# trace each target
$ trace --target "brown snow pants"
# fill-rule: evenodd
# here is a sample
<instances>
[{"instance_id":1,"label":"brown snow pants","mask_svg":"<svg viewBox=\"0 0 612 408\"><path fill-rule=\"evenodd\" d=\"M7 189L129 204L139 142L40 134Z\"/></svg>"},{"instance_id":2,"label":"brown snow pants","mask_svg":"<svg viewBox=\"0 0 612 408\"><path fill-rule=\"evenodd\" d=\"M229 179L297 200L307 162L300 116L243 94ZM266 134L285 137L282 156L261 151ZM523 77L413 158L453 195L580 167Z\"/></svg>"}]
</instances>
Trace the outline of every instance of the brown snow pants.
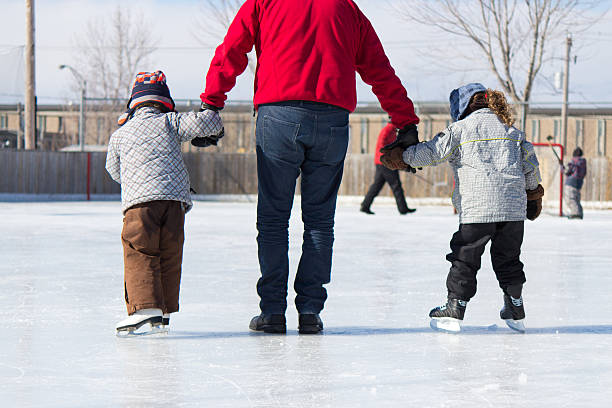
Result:
<instances>
[{"instance_id":1,"label":"brown snow pants","mask_svg":"<svg viewBox=\"0 0 612 408\"><path fill-rule=\"evenodd\" d=\"M179 295L184 237L184 226L185 212L181 201L163 201L148 202L135 205L125 211L121 236L124 250L124 292L127 309L129 316L138 310L150 308L160 308L165 314L179 311Z\"/></svg>"}]
</instances>

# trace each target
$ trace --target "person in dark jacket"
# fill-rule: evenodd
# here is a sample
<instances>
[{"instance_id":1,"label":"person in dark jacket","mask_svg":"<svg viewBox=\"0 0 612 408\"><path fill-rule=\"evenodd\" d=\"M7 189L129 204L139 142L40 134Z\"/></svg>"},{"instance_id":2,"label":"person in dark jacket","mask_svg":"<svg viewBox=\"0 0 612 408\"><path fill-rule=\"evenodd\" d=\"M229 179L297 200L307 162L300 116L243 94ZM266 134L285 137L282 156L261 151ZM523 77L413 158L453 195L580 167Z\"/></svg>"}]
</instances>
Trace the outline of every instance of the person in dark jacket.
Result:
<instances>
[{"instance_id":1,"label":"person in dark jacket","mask_svg":"<svg viewBox=\"0 0 612 408\"><path fill-rule=\"evenodd\" d=\"M388 123L379 134L375 151L374 162L376 167L374 181L370 187L361 205L360 211L369 214L374 214L370 208L375 198L380 192L386 183L388 183L394 195L398 210L402 215L416 211L408 207L406 201L399 174L399 170L393 170L389 169L383 165L380 159L382 155L381 149L393 142L396 138L397 129L392 123Z\"/></svg>"},{"instance_id":2,"label":"person in dark jacket","mask_svg":"<svg viewBox=\"0 0 612 408\"><path fill-rule=\"evenodd\" d=\"M258 252L261 276L257 284L261 313L253 318L249 326L251 330L278 333L286 333L285 314L289 266L288 257L288 225L298 177L301 173L301 203L304 226L302 253L294 284L300 333L319 333L324 327L319 315L328 296L324 285L330 282L335 209L348 143L348 116L356 107L356 72L371 86L383 109L391 115L393 124L400 129L396 143L405 145L418 142L416 125L419 120L405 89L396 75L370 22L352 0L247 0L241 7L230 26L222 44L217 48L206 77L205 91L201 95L203 109L223 109L227 94L235 85L236 79L248 66L247 54L255 46L257 61L254 89L254 104L257 111L256 142L258 184L258 202L257 206Z\"/></svg>"},{"instance_id":3,"label":"person in dark jacket","mask_svg":"<svg viewBox=\"0 0 612 408\"><path fill-rule=\"evenodd\" d=\"M583 153L582 148L578 147L573 151L573 155L572 159L565 168L565 175L566 175L564 196L566 204L566 208L568 208L567 217L570 219L583 219L583 209L581 205L581 190L587 170L587 163L585 158L583 158Z\"/></svg>"}]
</instances>

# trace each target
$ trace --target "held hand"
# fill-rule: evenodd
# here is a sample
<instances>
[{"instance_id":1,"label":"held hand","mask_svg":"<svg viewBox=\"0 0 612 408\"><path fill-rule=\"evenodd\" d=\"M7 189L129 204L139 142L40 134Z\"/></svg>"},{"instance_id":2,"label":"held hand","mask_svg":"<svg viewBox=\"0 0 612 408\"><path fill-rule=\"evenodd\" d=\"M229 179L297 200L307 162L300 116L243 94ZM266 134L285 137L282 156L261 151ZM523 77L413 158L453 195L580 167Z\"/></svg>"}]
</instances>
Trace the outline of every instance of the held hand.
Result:
<instances>
[{"instance_id":1,"label":"held hand","mask_svg":"<svg viewBox=\"0 0 612 408\"><path fill-rule=\"evenodd\" d=\"M392 170L405 170L415 172L417 171L411 167L406 163L404 162L403 157L404 148L398 146L394 148L383 152L383 149L380 151L384 153L381 157L381 161L384 166Z\"/></svg>"},{"instance_id":2,"label":"held hand","mask_svg":"<svg viewBox=\"0 0 612 408\"><path fill-rule=\"evenodd\" d=\"M202 102L199 111L201 112L207 110L211 110L217 112L218 112L224 108L217 107L213 105L208 104L204 102Z\"/></svg>"},{"instance_id":3,"label":"held hand","mask_svg":"<svg viewBox=\"0 0 612 408\"><path fill-rule=\"evenodd\" d=\"M197 137L191 140L191 145L202 148L212 146L217 146L218 142L224 135L224 129L222 120L218 112L221 108L210 105L203 102L200 107L199 114L205 118L202 128L202 133L206 134L206 136Z\"/></svg>"},{"instance_id":4,"label":"held hand","mask_svg":"<svg viewBox=\"0 0 612 408\"><path fill-rule=\"evenodd\" d=\"M408 147L419 143L418 136L418 131L416 125L412 124L406 126L399 130L395 141L383 147L380 151L383 153L385 153L397 147L401 147L405 150Z\"/></svg>"},{"instance_id":5,"label":"held hand","mask_svg":"<svg viewBox=\"0 0 612 408\"><path fill-rule=\"evenodd\" d=\"M220 133L216 135L214 135L203 137L197 137L191 140L191 144L194 146L204 148L204 147L208 147L212 145L216 147L218 142L224 135L224 128L222 128Z\"/></svg>"}]
</instances>

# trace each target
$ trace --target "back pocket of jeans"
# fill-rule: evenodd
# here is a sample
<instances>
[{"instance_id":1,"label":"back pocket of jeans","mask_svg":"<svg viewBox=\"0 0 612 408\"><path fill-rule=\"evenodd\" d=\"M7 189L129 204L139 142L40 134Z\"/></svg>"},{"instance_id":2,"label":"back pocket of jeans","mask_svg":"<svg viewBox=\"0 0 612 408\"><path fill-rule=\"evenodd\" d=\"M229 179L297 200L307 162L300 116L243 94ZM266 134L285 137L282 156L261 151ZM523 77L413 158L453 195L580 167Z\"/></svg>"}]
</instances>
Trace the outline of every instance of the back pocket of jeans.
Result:
<instances>
[{"instance_id":1,"label":"back pocket of jeans","mask_svg":"<svg viewBox=\"0 0 612 408\"><path fill-rule=\"evenodd\" d=\"M337 163L341 161L345 158L347 152L348 142L348 132L349 128L348 125L340 127L330 127L330 137L328 146L326 151L324 161L332 163Z\"/></svg>"},{"instance_id":2,"label":"back pocket of jeans","mask_svg":"<svg viewBox=\"0 0 612 408\"><path fill-rule=\"evenodd\" d=\"M293 161L297 155L297 150L296 139L299 131L300 125L296 123L289 122L266 115L263 122L263 133L262 148L265 154L270 155L285 160Z\"/></svg>"}]
</instances>

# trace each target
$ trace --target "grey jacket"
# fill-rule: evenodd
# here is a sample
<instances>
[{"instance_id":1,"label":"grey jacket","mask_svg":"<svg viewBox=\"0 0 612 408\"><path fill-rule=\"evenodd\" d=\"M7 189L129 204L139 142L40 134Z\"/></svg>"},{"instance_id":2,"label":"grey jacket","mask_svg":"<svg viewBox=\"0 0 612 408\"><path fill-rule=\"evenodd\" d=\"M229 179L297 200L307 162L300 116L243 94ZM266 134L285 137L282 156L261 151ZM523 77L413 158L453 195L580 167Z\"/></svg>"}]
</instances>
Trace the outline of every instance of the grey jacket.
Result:
<instances>
[{"instance_id":1,"label":"grey jacket","mask_svg":"<svg viewBox=\"0 0 612 408\"><path fill-rule=\"evenodd\" d=\"M106 168L111 177L121 184L122 210L124 212L133 205L145 202L161 200L182 201L187 212L192 208L189 177L181 152L181 142L187 142L196 137L218 134L223 126L218 114L212 111L179 113L161 113L157 108L145 107L137 110L130 120L112 134L109 143L106 162Z\"/></svg>"},{"instance_id":2,"label":"grey jacket","mask_svg":"<svg viewBox=\"0 0 612 408\"><path fill-rule=\"evenodd\" d=\"M489 108L476 111L464 119L454 123L430 140L408 148L403 154L404 161L413 167L433 166L448 161L454 171L455 185L452 201L459 214L460 223L484 223L526 220L526 190L535 189L541 181L538 162L532 144L526 141L525 134L516 128L505 126Z\"/></svg>"}]
</instances>

